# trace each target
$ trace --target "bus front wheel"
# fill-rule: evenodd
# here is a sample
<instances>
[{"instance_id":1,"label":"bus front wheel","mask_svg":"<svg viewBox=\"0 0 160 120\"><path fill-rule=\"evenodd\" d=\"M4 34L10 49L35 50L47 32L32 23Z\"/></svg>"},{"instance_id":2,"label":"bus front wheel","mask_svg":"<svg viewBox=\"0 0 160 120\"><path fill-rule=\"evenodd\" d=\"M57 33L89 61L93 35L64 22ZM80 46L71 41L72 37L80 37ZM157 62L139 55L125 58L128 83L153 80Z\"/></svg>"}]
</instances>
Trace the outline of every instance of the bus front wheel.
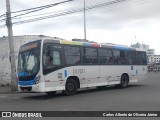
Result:
<instances>
[{"instance_id":1,"label":"bus front wheel","mask_svg":"<svg viewBox=\"0 0 160 120\"><path fill-rule=\"evenodd\" d=\"M62 92L66 95L72 95L76 93L78 88L78 86L77 82L73 79L68 79L65 86L65 90Z\"/></svg>"}]
</instances>

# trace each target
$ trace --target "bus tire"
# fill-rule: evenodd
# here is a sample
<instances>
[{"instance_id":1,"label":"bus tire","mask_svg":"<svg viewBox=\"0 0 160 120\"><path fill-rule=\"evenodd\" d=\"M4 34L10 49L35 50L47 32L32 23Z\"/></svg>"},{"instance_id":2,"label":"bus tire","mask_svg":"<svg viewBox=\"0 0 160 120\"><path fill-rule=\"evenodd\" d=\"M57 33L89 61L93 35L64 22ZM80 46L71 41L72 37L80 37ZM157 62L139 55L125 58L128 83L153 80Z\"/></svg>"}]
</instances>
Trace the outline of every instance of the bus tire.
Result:
<instances>
[{"instance_id":1,"label":"bus tire","mask_svg":"<svg viewBox=\"0 0 160 120\"><path fill-rule=\"evenodd\" d=\"M65 95L69 96L67 95L72 95L76 93L78 88L78 83L73 79L68 79L65 86L65 90L61 92L63 92Z\"/></svg>"},{"instance_id":2,"label":"bus tire","mask_svg":"<svg viewBox=\"0 0 160 120\"><path fill-rule=\"evenodd\" d=\"M128 76L124 74L121 76L121 83L118 85L116 85L120 88L126 88L128 86L129 80Z\"/></svg>"},{"instance_id":3,"label":"bus tire","mask_svg":"<svg viewBox=\"0 0 160 120\"><path fill-rule=\"evenodd\" d=\"M51 96L56 95L54 94L58 91L52 91L50 92L46 92L47 95Z\"/></svg>"}]
</instances>

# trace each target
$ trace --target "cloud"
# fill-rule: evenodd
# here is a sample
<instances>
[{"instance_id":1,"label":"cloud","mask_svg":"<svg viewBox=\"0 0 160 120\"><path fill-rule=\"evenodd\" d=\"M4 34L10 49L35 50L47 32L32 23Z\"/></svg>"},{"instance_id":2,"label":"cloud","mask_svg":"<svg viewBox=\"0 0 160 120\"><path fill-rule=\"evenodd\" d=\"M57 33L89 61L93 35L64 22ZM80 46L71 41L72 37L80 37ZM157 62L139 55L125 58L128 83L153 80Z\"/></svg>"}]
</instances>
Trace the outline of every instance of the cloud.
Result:
<instances>
[{"instance_id":1,"label":"cloud","mask_svg":"<svg viewBox=\"0 0 160 120\"><path fill-rule=\"evenodd\" d=\"M119 43L130 45L133 41L135 34L140 41L144 41L144 43L151 44L152 48L156 48L159 52L160 50L155 43L160 39L158 32L160 27L159 20L160 22L160 13L159 15L160 7L160 0L140 0L142 1L136 0L125 0L127 1L116 4L99 8L86 11L86 16L87 38L93 40L103 42L111 42L121 44ZM52 36L55 36L68 39L77 38L83 38L84 34L83 29L83 11L78 13L73 14L44 20L31 23L14 26L14 35L25 34L44 34ZM64 0L46 0L42 2L42 0L11 0L11 9L14 11L45 5L63 1ZM83 0L74 0L74 1L64 4L52 8L37 12L30 15L35 15L43 13L51 12L55 13L58 11L64 11L74 9L83 8ZM111 0L86 0L86 7L108 1L113 1ZM0 6L2 10L0 10L0 14L4 14L6 10L5 5L5 0L0 0ZM6 35L6 29L0 29L0 36ZM12 21L25 20L23 18L16 20ZM152 43L150 43L150 39L154 39Z\"/></svg>"}]
</instances>

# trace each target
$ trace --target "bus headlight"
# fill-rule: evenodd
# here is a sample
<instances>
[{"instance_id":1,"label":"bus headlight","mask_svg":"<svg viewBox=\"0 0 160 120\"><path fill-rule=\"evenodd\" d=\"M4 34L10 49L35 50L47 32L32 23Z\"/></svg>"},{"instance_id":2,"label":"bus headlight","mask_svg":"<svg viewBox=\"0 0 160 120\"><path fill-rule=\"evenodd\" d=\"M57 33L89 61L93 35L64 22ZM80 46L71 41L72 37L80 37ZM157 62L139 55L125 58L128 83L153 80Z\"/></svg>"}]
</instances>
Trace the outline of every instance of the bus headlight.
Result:
<instances>
[{"instance_id":1,"label":"bus headlight","mask_svg":"<svg viewBox=\"0 0 160 120\"><path fill-rule=\"evenodd\" d=\"M40 75L36 77L36 84L38 84L40 80L41 75L40 77Z\"/></svg>"}]
</instances>

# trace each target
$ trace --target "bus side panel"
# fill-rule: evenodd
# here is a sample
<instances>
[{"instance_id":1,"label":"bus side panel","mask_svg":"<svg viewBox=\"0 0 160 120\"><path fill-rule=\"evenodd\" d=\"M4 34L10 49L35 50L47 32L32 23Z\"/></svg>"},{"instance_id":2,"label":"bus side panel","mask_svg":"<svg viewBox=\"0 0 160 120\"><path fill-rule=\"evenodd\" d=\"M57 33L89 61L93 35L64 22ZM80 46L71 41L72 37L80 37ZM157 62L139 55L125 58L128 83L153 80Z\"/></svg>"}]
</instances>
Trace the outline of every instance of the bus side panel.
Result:
<instances>
[{"instance_id":1,"label":"bus side panel","mask_svg":"<svg viewBox=\"0 0 160 120\"><path fill-rule=\"evenodd\" d=\"M119 68L117 66L109 65L104 65L100 66L100 71L101 85L106 85L115 84L119 84L120 83L119 80L120 73L119 72Z\"/></svg>"},{"instance_id":2,"label":"bus side panel","mask_svg":"<svg viewBox=\"0 0 160 120\"><path fill-rule=\"evenodd\" d=\"M45 81L44 79L45 83L46 91L51 91L64 90L65 88L66 81L69 77L73 77L74 76L78 77L80 84L80 88L91 87L96 86L98 85L98 81L101 84L99 81L99 69L99 65L94 65L96 66L73 66L64 68L60 70L55 71L46 75L45 76Z\"/></svg>"},{"instance_id":3,"label":"bus side panel","mask_svg":"<svg viewBox=\"0 0 160 120\"><path fill-rule=\"evenodd\" d=\"M100 77L101 79L104 83L104 85L107 85L120 84L122 74L126 73L129 77L129 82L137 82L136 71L137 66L136 68L136 66L128 65L104 65L100 66Z\"/></svg>"},{"instance_id":4,"label":"bus side panel","mask_svg":"<svg viewBox=\"0 0 160 120\"><path fill-rule=\"evenodd\" d=\"M86 66L73 66L65 68L64 70L66 73L65 78L67 81L67 78L74 76L78 77L80 84L80 88L90 87L98 85L97 84L97 80L99 77L99 65L93 65L95 66L91 65L93 66L89 65L84 65Z\"/></svg>"},{"instance_id":5,"label":"bus side panel","mask_svg":"<svg viewBox=\"0 0 160 120\"><path fill-rule=\"evenodd\" d=\"M128 65L124 66L120 65L104 65L98 66L100 65L96 65L92 66L73 66L64 68L45 75L45 83L46 91L51 91L64 90L65 88L66 80L70 77L74 76L78 77L80 84L80 88L90 87L107 85L120 84L121 77L123 73L127 73L129 77L129 82L137 82L146 78L147 68L146 66L136 66Z\"/></svg>"},{"instance_id":6,"label":"bus side panel","mask_svg":"<svg viewBox=\"0 0 160 120\"><path fill-rule=\"evenodd\" d=\"M62 69L55 71L48 74L44 76L45 87L45 91L51 91L64 90L65 81L64 77L64 73L63 69Z\"/></svg>"},{"instance_id":7,"label":"bus side panel","mask_svg":"<svg viewBox=\"0 0 160 120\"><path fill-rule=\"evenodd\" d=\"M130 77L131 75L132 74L129 66L114 65L109 65L107 66L102 66L100 67L100 71L101 75L100 73L101 78L105 79L106 80L108 85L119 84L120 84L121 77L123 73L127 73Z\"/></svg>"},{"instance_id":8,"label":"bus side panel","mask_svg":"<svg viewBox=\"0 0 160 120\"><path fill-rule=\"evenodd\" d=\"M148 72L147 67L146 65L138 65L134 68L137 68L135 70L136 78L137 82L143 80L147 78L147 70ZM132 82L134 82L133 80Z\"/></svg>"},{"instance_id":9,"label":"bus side panel","mask_svg":"<svg viewBox=\"0 0 160 120\"><path fill-rule=\"evenodd\" d=\"M85 66L84 67L85 73L83 75L84 78L82 79L85 81L80 81L82 87L85 87L83 85L87 83L87 87L90 87L97 86L100 76L99 78L99 65L90 65L92 66L87 65Z\"/></svg>"}]
</instances>

